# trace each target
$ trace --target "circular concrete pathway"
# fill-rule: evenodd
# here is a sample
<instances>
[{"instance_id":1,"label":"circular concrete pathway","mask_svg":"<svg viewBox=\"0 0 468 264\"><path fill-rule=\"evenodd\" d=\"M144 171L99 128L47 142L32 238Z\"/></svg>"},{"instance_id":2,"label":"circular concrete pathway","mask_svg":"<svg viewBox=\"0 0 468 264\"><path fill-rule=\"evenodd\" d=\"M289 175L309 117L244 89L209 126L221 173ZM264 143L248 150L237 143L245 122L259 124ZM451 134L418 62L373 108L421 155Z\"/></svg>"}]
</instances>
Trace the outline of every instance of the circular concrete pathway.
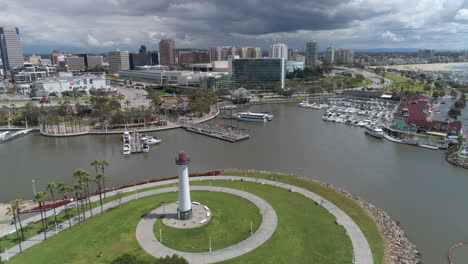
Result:
<instances>
[{"instance_id":1,"label":"circular concrete pathway","mask_svg":"<svg viewBox=\"0 0 468 264\"><path fill-rule=\"evenodd\" d=\"M357 224L344 212L333 204L322 197L310 191L291 185L280 182L270 180L266 180L252 177L232 176L200 176L202 177L188 178L192 181L215 180L241 180L250 182L254 182L276 186L281 188L290 189L303 195L315 201L321 205L336 217L338 223L344 227L351 240L353 248L354 264L373 264L373 259L372 254L367 240ZM178 191L175 186L166 188L151 190L136 194L129 195L124 197L119 201L115 201L109 202L103 205L104 211L129 201L151 195L173 191ZM177 183L178 179L167 180L130 187L120 190L118 190L107 193L108 197L115 195L119 192L130 193L146 188L168 185ZM22 243L24 250L43 242L43 232ZM8 253L0 253L0 257L7 259L14 256L19 253L19 246L16 245L8 249ZM58 230L50 229L46 231L49 237L69 228L69 226L67 222L60 224ZM0 237L13 232L14 227L9 227L4 229L0 230ZM72 225L77 224L80 216L72 217ZM92 210L95 216L100 213L100 208L98 206ZM33 223L33 217L22 221L28 225ZM44 213L49 217L53 215L53 209ZM93 196L90 201L98 201L100 196ZM90 215L90 210L84 213L88 218ZM64 210L63 206L56 209L58 211Z\"/></svg>"},{"instance_id":2,"label":"circular concrete pathway","mask_svg":"<svg viewBox=\"0 0 468 264\"><path fill-rule=\"evenodd\" d=\"M142 248L148 253L155 257L160 258L170 255L176 254L187 259L189 263L193 264L214 263L240 256L249 252L260 246L270 238L274 232L277 226L277 216L274 210L266 201L259 197L250 193L235 189L219 187L199 186L191 186L191 191L211 191L222 192L240 196L254 203L259 209L262 216L262 222L259 228L254 234L242 242L226 248L210 252L191 253L174 250L167 247L158 241L153 231L154 224L160 214L151 213L143 217L137 226L136 235L137 240ZM163 236L163 244L164 242L164 234Z\"/></svg>"},{"instance_id":3,"label":"circular concrete pathway","mask_svg":"<svg viewBox=\"0 0 468 264\"><path fill-rule=\"evenodd\" d=\"M156 216L156 218L162 218L163 224L172 228L185 229L197 228L207 224L211 220L212 216L211 210L207 207L202 204L196 202L192 204L192 218L188 220L179 220L177 211L178 209L178 203L167 204L158 208L154 210L150 213Z\"/></svg>"}]
</instances>

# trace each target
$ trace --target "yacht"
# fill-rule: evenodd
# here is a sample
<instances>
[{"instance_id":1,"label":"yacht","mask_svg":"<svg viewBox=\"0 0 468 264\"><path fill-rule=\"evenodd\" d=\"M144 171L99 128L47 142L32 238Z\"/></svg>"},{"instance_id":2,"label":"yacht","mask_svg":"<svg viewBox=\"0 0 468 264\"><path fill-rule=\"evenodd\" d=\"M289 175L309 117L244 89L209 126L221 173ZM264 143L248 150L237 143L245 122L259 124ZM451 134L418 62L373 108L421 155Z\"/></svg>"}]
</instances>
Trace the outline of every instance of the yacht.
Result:
<instances>
[{"instance_id":1,"label":"yacht","mask_svg":"<svg viewBox=\"0 0 468 264\"><path fill-rule=\"evenodd\" d=\"M313 104L311 104L307 101L304 101L300 103L299 104L300 107L308 108L312 108Z\"/></svg>"},{"instance_id":2,"label":"yacht","mask_svg":"<svg viewBox=\"0 0 468 264\"><path fill-rule=\"evenodd\" d=\"M148 136L147 137L147 143L148 145L157 144L161 142L162 141L161 139Z\"/></svg>"},{"instance_id":3,"label":"yacht","mask_svg":"<svg viewBox=\"0 0 468 264\"><path fill-rule=\"evenodd\" d=\"M143 143L142 147L142 151L145 152L149 152L149 146L146 142L144 143Z\"/></svg>"},{"instance_id":4,"label":"yacht","mask_svg":"<svg viewBox=\"0 0 468 264\"><path fill-rule=\"evenodd\" d=\"M4 139L8 134L10 132L7 131L5 132L0 132L0 140Z\"/></svg>"},{"instance_id":5,"label":"yacht","mask_svg":"<svg viewBox=\"0 0 468 264\"><path fill-rule=\"evenodd\" d=\"M268 114L262 113L243 112L242 112L238 113L238 119L242 121L261 122L266 122L269 120L267 116L268 116Z\"/></svg>"},{"instance_id":6,"label":"yacht","mask_svg":"<svg viewBox=\"0 0 468 264\"><path fill-rule=\"evenodd\" d=\"M130 155L131 153L131 151L130 144L124 144L123 147L123 154L126 155Z\"/></svg>"},{"instance_id":7,"label":"yacht","mask_svg":"<svg viewBox=\"0 0 468 264\"><path fill-rule=\"evenodd\" d=\"M365 133L377 138L381 138L380 139L384 137L384 133L382 129L377 127L368 125L368 126L365 127Z\"/></svg>"},{"instance_id":8,"label":"yacht","mask_svg":"<svg viewBox=\"0 0 468 264\"><path fill-rule=\"evenodd\" d=\"M123 134L123 140L125 143L129 142L131 137L129 132L127 131L126 130Z\"/></svg>"}]
</instances>

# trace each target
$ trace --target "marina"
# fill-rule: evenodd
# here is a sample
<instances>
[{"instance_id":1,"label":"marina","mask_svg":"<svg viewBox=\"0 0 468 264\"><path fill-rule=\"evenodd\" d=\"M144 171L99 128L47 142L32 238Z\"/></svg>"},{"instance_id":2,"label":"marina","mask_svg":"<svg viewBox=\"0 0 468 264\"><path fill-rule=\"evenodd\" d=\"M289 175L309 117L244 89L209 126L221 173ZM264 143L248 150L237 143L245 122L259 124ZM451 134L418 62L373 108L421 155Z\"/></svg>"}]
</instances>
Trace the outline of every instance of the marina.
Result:
<instances>
[{"instance_id":1,"label":"marina","mask_svg":"<svg viewBox=\"0 0 468 264\"><path fill-rule=\"evenodd\" d=\"M248 134L243 130L237 129L233 127L225 126L213 126L198 124L187 124L182 126L188 131L212 137L231 142L236 142L250 138Z\"/></svg>"},{"instance_id":2,"label":"marina","mask_svg":"<svg viewBox=\"0 0 468 264\"><path fill-rule=\"evenodd\" d=\"M133 181L145 181L149 179L173 176L174 167L166 164L174 164L173 155L182 148L201 159L193 160L193 171L208 171L226 168L258 169L300 175L342 188L386 211L399 223L422 253L424 263L433 264L446 263L448 247L456 241L461 241L468 236L464 223L468 220L468 211L458 209L466 207L468 178L465 170L454 166L445 161L443 152L402 144L394 144L364 135L364 127L351 126L321 121L324 111L299 108L296 104L284 104L272 105L271 110L275 117L274 121L266 123L252 122L238 122L250 138L233 144L224 140L218 140L180 129L156 132L145 132L147 136L163 138L165 142L144 155L132 155L128 158L122 154L122 134L100 136L90 135L66 138L44 137L36 133L0 145L0 165L11 180L8 185L0 185L0 200L7 201L18 197L32 199L31 180L35 180L37 188L42 188L50 181L71 183L69 172L81 168L92 171L89 157L107 160L112 165L105 171L108 176L108 187L118 186ZM454 252L456 259L463 263L468 260L468 255L462 249ZM247 109L252 112L261 112L265 107L258 105ZM206 125L219 126L221 120L210 120ZM26 161L29 166L14 166L15 161ZM232 120L234 127L238 121ZM294 137L284 137L293 133ZM138 168L138 175L133 168ZM223 120L228 124L231 120Z\"/></svg>"},{"instance_id":3,"label":"marina","mask_svg":"<svg viewBox=\"0 0 468 264\"><path fill-rule=\"evenodd\" d=\"M123 142L122 153L125 155L129 155L135 153L142 153L142 152L146 153L150 151L150 149L149 145L157 144L161 142L161 139L151 137L144 135L146 134L136 133L138 132L134 131L131 133L127 131L126 130L123 134Z\"/></svg>"}]
</instances>

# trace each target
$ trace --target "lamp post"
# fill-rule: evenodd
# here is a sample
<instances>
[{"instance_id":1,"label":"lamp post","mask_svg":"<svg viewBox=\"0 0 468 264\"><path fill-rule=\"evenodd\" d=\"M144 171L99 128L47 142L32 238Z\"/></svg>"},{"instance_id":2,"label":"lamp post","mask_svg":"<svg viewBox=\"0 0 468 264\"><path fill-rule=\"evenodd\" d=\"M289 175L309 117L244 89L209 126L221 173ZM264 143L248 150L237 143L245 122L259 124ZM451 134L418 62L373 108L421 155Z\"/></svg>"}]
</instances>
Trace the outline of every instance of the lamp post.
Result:
<instances>
[{"instance_id":1,"label":"lamp post","mask_svg":"<svg viewBox=\"0 0 468 264\"><path fill-rule=\"evenodd\" d=\"M35 197L36 194L35 181L33 178L32 182L33 188L33 193Z\"/></svg>"}]
</instances>

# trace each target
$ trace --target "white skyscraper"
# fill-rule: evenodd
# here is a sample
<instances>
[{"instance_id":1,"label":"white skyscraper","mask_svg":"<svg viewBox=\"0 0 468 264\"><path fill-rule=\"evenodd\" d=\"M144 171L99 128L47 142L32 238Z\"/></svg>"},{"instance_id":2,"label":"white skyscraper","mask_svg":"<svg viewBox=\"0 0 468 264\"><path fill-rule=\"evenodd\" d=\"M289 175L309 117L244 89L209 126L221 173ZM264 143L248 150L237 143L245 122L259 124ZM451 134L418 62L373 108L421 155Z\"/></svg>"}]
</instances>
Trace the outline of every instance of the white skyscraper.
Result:
<instances>
[{"instance_id":1,"label":"white skyscraper","mask_svg":"<svg viewBox=\"0 0 468 264\"><path fill-rule=\"evenodd\" d=\"M115 73L121 70L127 70L130 68L129 61L129 52L127 51L121 51L117 50L115 51L110 51L108 54L109 68L110 72Z\"/></svg>"},{"instance_id":2,"label":"white skyscraper","mask_svg":"<svg viewBox=\"0 0 468 264\"><path fill-rule=\"evenodd\" d=\"M24 64L23 51L19 34L18 28L4 26L0 28L0 50L2 54L3 67L5 71L9 71L14 68L21 68Z\"/></svg>"},{"instance_id":3,"label":"white skyscraper","mask_svg":"<svg viewBox=\"0 0 468 264\"><path fill-rule=\"evenodd\" d=\"M330 46L330 47L326 49L325 54L325 64L329 64L330 65L334 63L334 51L333 47Z\"/></svg>"},{"instance_id":4,"label":"white skyscraper","mask_svg":"<svg viewBox=\"0 0 468 264\"><path fill-rule=\"evenodd\" d=\"M190 163L190 159L185 151L181 151L178 155L176 161L177 166L178 164L179 186L179 191L178 196L179 200L178 209L177 213L180 220L186 220L192 218L192 207L190 195L188 165Z\"/></svg>"},{"instance_id":5,"label":"white skyscraper","mask_svg":"<svg viewBox=\"0 0 468 264\"><path fill-rule=\"evenodd\" d=\"M269 53L270 58L275 58L277 59L282 58L288 60L288 48L286 44L279 43L271 46L270 51L270 55Z\"/></svg>"}]
</instances>

